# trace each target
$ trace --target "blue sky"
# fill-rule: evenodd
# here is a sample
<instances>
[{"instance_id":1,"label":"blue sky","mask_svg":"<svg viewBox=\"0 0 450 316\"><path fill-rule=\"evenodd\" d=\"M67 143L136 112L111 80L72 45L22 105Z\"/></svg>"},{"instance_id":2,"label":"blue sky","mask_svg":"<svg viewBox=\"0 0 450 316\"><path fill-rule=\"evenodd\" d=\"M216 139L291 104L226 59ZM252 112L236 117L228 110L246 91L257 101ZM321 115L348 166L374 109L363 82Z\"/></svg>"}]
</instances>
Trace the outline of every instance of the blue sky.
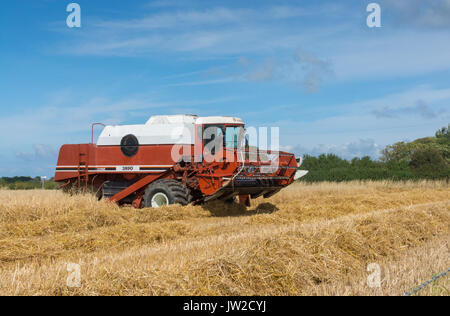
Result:
<instances>
[{"instance_id":1,"label":"blue sky","mask_svg":"<svg viewBox=\"0 0 450 316\"><path fill-rule=\"evenodd\" d=\"M127 124L144 123L150 115L189 113L201 115L227 115L242 117L249 126L280 126L280 145L298 154L332 152L347 158L366 155L377 157L379 150L388 144L430 135L450 122L450 0L380 0L382 28L368 28L366 7L371 1L232 1L156 0L152 1L80 0L82 28L68 28L66 6L72 1L54 0L3 0L0 14L0 176L29 175L52 175L60 146L65 143L90 142L90 123Z\"/></svg>"}]
</instances>

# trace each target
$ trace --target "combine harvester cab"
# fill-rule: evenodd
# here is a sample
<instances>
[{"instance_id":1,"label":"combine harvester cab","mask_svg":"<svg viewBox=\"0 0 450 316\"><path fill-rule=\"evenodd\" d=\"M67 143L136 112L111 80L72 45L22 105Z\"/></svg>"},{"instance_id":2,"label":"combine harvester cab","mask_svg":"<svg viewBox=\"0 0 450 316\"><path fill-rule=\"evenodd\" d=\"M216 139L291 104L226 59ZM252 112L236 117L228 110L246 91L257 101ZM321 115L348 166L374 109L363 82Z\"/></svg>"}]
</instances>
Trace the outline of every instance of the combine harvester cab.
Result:
<instances>
[{"instance_id":1,"label":"combine harvester cab","mask_svg":"<svg viewBox=\"0 0 450 316\"><path fill-rule=\"evenodd\" d=\"M54 180L60 182L62 188L81 191L92 190L102 197L118 203L130 203L135 207L158 207L171 204L179 204L200 203L217 199L225 201L231 201L238 197L240 203L249 206L251 198L262 196L268 198L308 172L298 169L301 164L301 160L286 152L262 151L243 145L244 125L242 119L229 117L198 117L194 115L174 115L170 116L153 116L143 125L105 126L98 139L97 144L93 144L93 136L90 144L63 145L60 150Z\"/></svg>"}]
</instances>

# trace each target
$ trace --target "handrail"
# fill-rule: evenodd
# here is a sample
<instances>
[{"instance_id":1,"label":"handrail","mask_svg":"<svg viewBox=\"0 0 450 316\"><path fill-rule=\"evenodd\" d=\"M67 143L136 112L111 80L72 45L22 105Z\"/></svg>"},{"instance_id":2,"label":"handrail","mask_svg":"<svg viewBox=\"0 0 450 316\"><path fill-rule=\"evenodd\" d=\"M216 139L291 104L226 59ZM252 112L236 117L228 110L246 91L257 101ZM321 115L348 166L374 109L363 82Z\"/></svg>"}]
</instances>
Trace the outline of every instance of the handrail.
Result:
<instances>
[{"instance_id":1,"label":"handrail","mask_svg":"<svg viewBox=\"0 0 450 316\"><path fill-rule=\"evenodd\" d=\"M93 123L91 127L91 144L93 144L93 137L94 139L93 132L94 126L98 125L102 125L104 128L106 125L102 123Z\"/></svg>"},{"instance_id":2,"label":"handrail","mask_svg":"<svg viewBox=\"0 0 450 316\"><path fill-rule=\"evenodd\" d=\"M275 154L279 154L285 156L295 156L295 154L279 150L280 151L271 150L267 150L256 148L247 148L243 149L235 148L230 148L224 147L223 149L227 151L231 151L236 150L241 151L247 153L258 153Z\"/></svg>"}]
</instances>

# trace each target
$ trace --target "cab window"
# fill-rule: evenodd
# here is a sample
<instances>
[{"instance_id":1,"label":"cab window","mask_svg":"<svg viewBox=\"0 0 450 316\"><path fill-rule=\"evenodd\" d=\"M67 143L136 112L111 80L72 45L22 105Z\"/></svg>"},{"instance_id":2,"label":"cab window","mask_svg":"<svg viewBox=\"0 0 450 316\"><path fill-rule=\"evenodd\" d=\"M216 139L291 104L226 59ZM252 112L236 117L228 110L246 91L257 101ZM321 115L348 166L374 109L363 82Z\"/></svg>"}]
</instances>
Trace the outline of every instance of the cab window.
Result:
<instances>
[{"instance_id":1,"label":"cab window","mask_svg":"<svg viewBox=\"0 0 450 316\"><path fill-rule=\"evenodd\" d=\"M223 138L224 132L223 134L224 126L222 125L209 125L204 127L203 137L203 141L204 147L205 147L210 150L211 154L214 155L222 144L223 140Z\"/></svg>"},{"instance_id":2,"label":"cab window","mask_svg":"<svg viewBox=\"0 0 450 316\"><path fill-rule=\"evenodd\" d=\"M239 147L238 146L239 140L243 131L243 127L239 126L231 126L226 128L225 135L225 147L227 148L231 148L235 149Z\"/></svg>"}]
</instances>

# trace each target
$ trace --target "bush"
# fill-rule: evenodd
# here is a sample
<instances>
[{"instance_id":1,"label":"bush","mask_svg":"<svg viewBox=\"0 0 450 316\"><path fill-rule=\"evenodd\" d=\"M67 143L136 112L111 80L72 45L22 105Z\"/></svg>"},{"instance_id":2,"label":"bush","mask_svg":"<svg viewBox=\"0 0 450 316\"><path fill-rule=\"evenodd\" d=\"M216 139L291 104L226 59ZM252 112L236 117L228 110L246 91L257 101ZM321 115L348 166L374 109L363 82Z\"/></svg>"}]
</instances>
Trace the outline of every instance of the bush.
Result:
<instances>
[{"instance_id":1,"label":"bush","mask_svg":"<svg viewBox=\"0 0 450 316\"><path fill-rule=\"evenodd\" d=\"M302 169L310 171L302 180L307 182L328 181L337 181L335 182L358 180L391 180L400 181L424 179L444 179L449 177L449 170L444 159L434 151L425 156L419 150L411 163L404 160L392 160L385 162L372 160L370 157L355 158L350 162L333 155L322 155L318 157L305 156ZM412 166L422 166L415 168Z\"/></svg>"},{"instance_id":2,"label":"bush","mask_svg":"<svg viewBox=\"0 0 450 316\"><path fill-rule=\"evenodd\" d=\"M23 190L42 189L42 183L39 177L32 178L30 177L4 177L0 179L0 188L6 188L12 190ZM53 190L57 188L58 184L51 179L45 182L45 189L49 190Z\"/></svg>"}]
</instances>

